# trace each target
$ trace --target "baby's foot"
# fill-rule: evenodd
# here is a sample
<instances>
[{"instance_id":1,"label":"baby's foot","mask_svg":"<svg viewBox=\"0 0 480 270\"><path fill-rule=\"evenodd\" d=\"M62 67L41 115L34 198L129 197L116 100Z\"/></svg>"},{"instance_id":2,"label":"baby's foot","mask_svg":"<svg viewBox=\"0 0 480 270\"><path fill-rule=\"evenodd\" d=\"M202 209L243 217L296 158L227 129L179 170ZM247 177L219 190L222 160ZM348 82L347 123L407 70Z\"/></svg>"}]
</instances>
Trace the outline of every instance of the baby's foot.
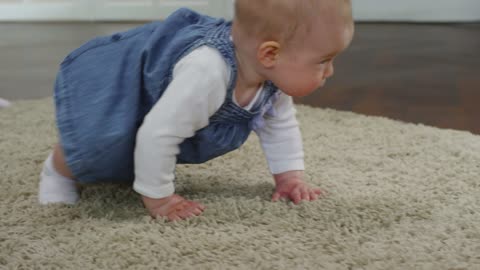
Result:
<instances>
[{"instance_id":1,"label":"baby's foot","mask_svg":"<svg viewBox=\"0 0 480 270\"><path fill-rule=\"evenodd\" d=\"M177 221L189 218L200 215L204 211L205 207L201 204L197 202L187 200L179 195L174 194L168 197L160 199L154 199L143 196L142 198L145 206L148 210L151 216L155 218L159 216L168 218L169 221Z\"/></svg>"},{"instance_id":2,"label":"baby's foot","mask_svg":"<svg viewBox=\"0 0 480 270\"><path fill-rule=\"evenodd\" d=\"M43 169L40 176L39 191L38 198L40 204L60 203L69 204L75 204L79 199L79 195L77 189L76 183L71 179L65 177L59 174L55 169L53 165L52 159L52 155L51 153L45 162Z\"/></svg>"}]
</instances>

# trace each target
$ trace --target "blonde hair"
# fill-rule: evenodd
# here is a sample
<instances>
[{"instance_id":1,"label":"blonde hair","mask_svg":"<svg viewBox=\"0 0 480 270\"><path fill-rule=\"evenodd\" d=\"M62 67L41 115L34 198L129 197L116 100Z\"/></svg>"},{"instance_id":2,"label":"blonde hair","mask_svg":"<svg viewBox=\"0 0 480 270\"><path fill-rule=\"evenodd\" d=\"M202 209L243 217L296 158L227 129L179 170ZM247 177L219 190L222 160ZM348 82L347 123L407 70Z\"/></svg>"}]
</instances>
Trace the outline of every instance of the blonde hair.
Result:
<instances>
[{"instance_id":1,"label":"blonde hair","mask_svg":"<svg viewBox=\"0 0 480 270\"><path fill-rule=\"evenodd\" d=\"M287 41L295 36L300 30L307 34L311 31L313 19L320 16L331 17L339 15L348 23L352 22L351 0L235 0L235 12L234 23L246 34L253 35L262 39L271 39L281 41ZM336 11L335 14L331 14L332 7Z\"/></svg>"}]
</instances>

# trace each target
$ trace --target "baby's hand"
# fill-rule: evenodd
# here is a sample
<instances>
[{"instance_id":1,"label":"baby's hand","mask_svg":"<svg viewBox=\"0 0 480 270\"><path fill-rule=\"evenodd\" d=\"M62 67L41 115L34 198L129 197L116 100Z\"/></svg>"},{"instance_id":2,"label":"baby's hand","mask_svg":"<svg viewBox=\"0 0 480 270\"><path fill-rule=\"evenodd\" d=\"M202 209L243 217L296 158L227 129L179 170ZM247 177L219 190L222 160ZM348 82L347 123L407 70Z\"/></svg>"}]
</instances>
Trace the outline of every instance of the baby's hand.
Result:
<instances>
[{"instance_id":1,"label":"baby's hand","mask_svg":"<svg viewBox=\"0 0 480 270\"><path fill-rule=\"evenodd\" d=\"M155 199L143 196L142 197L143 202L149 213L152 217L156 218L159 216L168 218L169 221L177 221L199 215L203 212L205 208L202 204L192 201L187 200L179 195L174 194L168 197L160 199Z\"/></svg>"},{"instance_id":2,"label":"baby's hand","mask_svg":"<svg viewBox=\"0 0 480 270\"><path fill-rule=\"evenodd\" d=\"M275 191L272 197L272 201L277 201L281 198L291 199L295 204L299 204L302 200L309 201L313 201L317 199L321 195L324 193L321 189L309 187L303 180L303 171L291 171L280 174L274 176L276 185Z\"/></svg>"}]
</instances>

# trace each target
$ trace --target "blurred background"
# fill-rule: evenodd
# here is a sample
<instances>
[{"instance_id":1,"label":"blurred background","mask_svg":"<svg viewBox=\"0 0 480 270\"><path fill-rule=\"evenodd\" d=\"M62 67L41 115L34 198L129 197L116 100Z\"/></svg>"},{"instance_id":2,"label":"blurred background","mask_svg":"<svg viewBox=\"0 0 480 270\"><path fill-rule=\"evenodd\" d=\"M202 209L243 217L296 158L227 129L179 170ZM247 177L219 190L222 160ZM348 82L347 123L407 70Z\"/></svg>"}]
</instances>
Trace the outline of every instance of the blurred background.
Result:
<instances>
[{"instance_id":1,"label":"blurred background","mask_svg":"<svg viewBox=\"0 0 480 270\"><path fill-rule=\"evenodd\" d=\"M356 35L350 49L336 59L336 74L324 88L305 98L300 98L295 102L318 107L350 111L370 115L383 116L408 122L419 123L445 128L464 130L480 135L480 0L353 0L355 18L357 23ZM69 52L95 36L109 34L127 29L152 20L161 20L180 7L185 6L213 16L232 18L234 0L6 0L0 0L0 98L11 100L42 98L50 96L58 65Z\"/></svg>"}]
</instances>

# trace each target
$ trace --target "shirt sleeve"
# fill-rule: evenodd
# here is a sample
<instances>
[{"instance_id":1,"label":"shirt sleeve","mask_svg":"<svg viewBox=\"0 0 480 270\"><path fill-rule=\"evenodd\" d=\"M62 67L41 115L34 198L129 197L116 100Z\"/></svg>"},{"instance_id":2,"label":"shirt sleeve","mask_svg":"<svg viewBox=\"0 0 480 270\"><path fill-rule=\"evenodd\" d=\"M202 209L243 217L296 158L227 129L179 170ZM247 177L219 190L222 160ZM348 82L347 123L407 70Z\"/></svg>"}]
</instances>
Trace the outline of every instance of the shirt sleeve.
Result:
<instances>
[{"instance_id":1,"label":"shirt sleeve","mask_svg":"<svg viewBox=\"0 0 480 270\"><path fill-rule=\"evenodd\" d=\"M292 97L285 94L281 93L274 106L276 112L275 116L265 116L265 126L261 129L256 131L259 138L269 166L271 173L276 174L294 170L305 170L304 159L304 154L301 134L296 116L296 111L294 107Z\"/></svg>"},{"instance_id":2,"label":"shirt sleeve","mask_svg":"<svg viewBox=\"0 0 480 270\"><path fill-rule=\"evenodd\" d=\"M163 95L146 116L143 123L137 133L137 138L134 155L135 167L135 178L133 186L134 190L144 196L157 199L167 197L174 193L174 173L177 155L180 151L179 145L187 138L194 136L196 131L205 127L209 124L209 119L220 107L224 101L229 80L229 69L223 58L217 50L204 46L190 53L177 63L173 71L173 78Z\"/></svg>"}]
</instances>

